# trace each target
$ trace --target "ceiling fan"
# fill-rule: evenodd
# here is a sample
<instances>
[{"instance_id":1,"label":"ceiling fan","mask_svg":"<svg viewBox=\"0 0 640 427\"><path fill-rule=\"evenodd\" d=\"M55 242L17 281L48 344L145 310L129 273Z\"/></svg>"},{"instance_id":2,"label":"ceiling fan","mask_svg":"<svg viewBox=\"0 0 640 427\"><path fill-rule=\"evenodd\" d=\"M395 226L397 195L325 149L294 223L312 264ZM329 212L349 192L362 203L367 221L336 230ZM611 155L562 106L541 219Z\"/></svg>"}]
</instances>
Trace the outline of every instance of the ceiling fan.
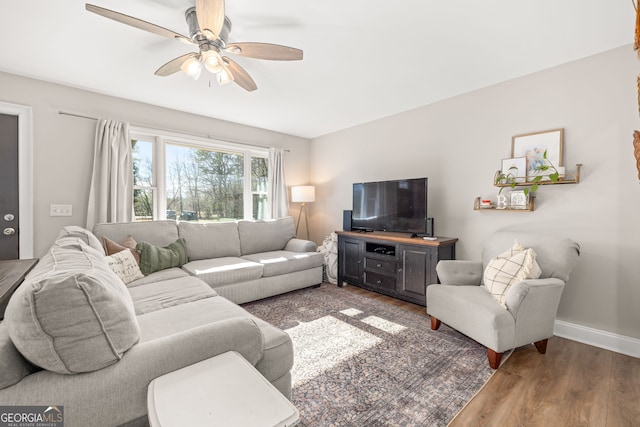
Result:
<instances>
[{"instance_id":1,"label":"ceiling fan","mask_svg":"<svg viewBox=\"0 0 640 427\"><path fill-rule=\"evenodd\" d=\"M191 52L173 59L160 67L154 74L165 77L181 70L196 80L200 75L203 67L215 74L219 83L224 84L233 81L249 92L257 89L255 82L247 72L238 64L228 57L220 55L224 52L251 58L271 60L303 60L303 51L299 49L275 44L250 42L238 43L229 43L228 39L231 28L231 21L225 15L224 0L196 0L196 6L186 10L185 15L189 30L189 37L140 19L91 4L85 4L86 10L116 21L159 35L181 41L185 43L198 46L199 52Z\"/></svg>"}]
</instances>

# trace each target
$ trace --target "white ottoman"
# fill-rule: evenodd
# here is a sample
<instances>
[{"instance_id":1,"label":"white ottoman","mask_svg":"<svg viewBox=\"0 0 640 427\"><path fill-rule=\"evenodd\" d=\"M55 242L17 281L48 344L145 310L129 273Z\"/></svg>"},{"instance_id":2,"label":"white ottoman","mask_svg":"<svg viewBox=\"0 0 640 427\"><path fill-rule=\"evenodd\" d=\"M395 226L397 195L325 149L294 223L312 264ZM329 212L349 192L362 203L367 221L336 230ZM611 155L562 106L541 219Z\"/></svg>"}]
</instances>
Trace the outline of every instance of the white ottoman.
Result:
<instances>
[{"instance_id":1,"label":"white ottoman","mask_svg":"<svg viewBox=\"0 0 640 427\"><path fill-rule=\"evenodd\" d=\"M299 420L299 410L248 362L236 352L231 351L156 378L148 386L148 414L150 427L215 426L263 426L267 427L278 426L286 427L296 425Z\"/></svg>"}]
</instances>

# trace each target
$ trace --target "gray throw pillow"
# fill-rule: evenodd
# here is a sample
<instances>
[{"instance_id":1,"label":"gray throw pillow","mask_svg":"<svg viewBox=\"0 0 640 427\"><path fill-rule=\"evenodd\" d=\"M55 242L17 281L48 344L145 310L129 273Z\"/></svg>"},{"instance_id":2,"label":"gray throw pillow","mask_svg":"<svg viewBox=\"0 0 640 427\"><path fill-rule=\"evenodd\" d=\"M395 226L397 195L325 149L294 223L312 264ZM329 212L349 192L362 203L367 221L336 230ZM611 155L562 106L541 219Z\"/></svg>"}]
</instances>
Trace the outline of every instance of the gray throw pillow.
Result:
<instances>
[{"instance_id":1,"label":"gray throw pillow","mask_svg":"<svg viewBox=\"0 0 640 427\"><path fill-rule=\"evenodd\" d=\"M66 226L61 229L58 236L58 239L65 237L71 237L80 239L83 242L93 248L101 252L103 248L101 243L95 235L89 231L81 227L77 226Z\"/></svg>"},{"instance_id":2,"label":"gray throw pillow","mask_svg":"<svg viewBox=\"0 0 640 427\"><path fill-rule=\"evenodd\" d=\"M57 245L69 237L64 237L57 241L43 259L44 265L50 265L49 270L29 275L9 301L4 320L13 343L20 353L33 364L57 373L70 374L95 371L117 362L139 339L139 329L131 298L124 284L107 266L104 255L86 244Z\"/></svg>"},{"instance_id":3,"label":"gray throw pillow","mask_svg":"<svg viewBox=\"0 0 640 427\"><path fill-rule=\"evenodd\" d=\"M145 276L157 271L175 267L180 267L188 262L185 240L181 238L164 247L159 247L146 242L141 242L137 244L136 249L140 254L140 269Z\"/></svg>"}]
</instances>

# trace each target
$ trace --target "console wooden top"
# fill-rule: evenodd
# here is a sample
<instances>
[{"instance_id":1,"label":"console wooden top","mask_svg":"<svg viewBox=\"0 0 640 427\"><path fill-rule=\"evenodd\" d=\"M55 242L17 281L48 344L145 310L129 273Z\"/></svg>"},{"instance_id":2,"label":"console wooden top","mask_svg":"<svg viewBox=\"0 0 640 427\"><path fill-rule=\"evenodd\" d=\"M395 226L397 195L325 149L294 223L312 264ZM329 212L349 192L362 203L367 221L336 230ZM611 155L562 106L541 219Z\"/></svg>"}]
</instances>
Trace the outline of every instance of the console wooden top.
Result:
<instances>
[{"instance_id":1,"label":"console wooden top","mask_svg":"<svg viewBox=\"0 0 640 427\"><path fill-rule=\"evenodd\" d=\"M22 260L4 260L0 261L0 321L4 316L4 312L11 296L21 283L26 275L37 263L39 259L24 259Z\"/></svg>"},{"instance_id":2,"label":"console wooden top","mask_svg":"<svg viewBox=\"0 0 640 427\"><path fill-rule=\"evenodd\" d=\"M380 231L367 232L347 231L336 231L336 234L351 237L367 239L378 239L400 243L429 246L446 246L455 244L459 238L438 237L437 240L426 240L421 237L410 237L409 233L388 232Z\"/></svg>"}]
</instances>

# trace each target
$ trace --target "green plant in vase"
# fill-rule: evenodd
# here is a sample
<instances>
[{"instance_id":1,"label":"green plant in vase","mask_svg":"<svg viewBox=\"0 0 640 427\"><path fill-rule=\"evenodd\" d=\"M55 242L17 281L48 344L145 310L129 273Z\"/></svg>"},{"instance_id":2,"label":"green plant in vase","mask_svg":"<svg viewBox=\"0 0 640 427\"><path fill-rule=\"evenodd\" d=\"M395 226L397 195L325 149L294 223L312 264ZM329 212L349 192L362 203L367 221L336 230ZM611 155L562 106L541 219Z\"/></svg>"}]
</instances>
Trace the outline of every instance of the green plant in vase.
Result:
<instances>
[{"instance_id":1,"label":"green plant in vase","mask_svg":"<svg viewBox=\"0 0 640 427\"><path fill-rule=\"evenodd\" d=\"M544 172L552 170L554 172L547 174L538 174L534 177L532 181L533 185L529 188L524 188L525 195L527 195L531 192L535 192L538 188L540 183L546 175L552 182L558 182L560 174L552 162L548 159L547 154L547 150L545 150L543 154L543 164L536 167L535 172Z\"/></svg>"},{"instance_id":2,"label":"green plant in vase","mask_svg":"<svg viewBox=\"0 0 640 427\"><path fill-rule=\"evenodd\" d=\"M515 166L513 166L507 170L506 173L502 172L497 173L495 177L494 184L498 185L499 184L508 184L510 188L514 189L518 182L517 179L518 168ZM498 194L500 194L505 187L501 187Z\"/></svg>"},{"instance_id":3,"label":"green plant in vase","mask_svg":"<svg viewBox=\"0 0 640 427\"><path fill-rule=\"evenodd\" d=\"M551 181L555 182L559 181L559 172L547 156L547 150L545 150L543 154L543 164L536 167L535 172L541 172L528 182L533 184L529 187L523 189L526 196L534 192L538 189L540 182L547 176ZM499 185L507 184L512 189L519 185L522 185L522 182L517 180L523 178L517 176L518 171L517 167L513 166L506 171L506 173L502 172L497 173L495 177L494 184ZM547 174L542 173L550 170L554 172ZM505 187L501 187L498 194L500 194Z\"/></svg>"}]
</instances>

